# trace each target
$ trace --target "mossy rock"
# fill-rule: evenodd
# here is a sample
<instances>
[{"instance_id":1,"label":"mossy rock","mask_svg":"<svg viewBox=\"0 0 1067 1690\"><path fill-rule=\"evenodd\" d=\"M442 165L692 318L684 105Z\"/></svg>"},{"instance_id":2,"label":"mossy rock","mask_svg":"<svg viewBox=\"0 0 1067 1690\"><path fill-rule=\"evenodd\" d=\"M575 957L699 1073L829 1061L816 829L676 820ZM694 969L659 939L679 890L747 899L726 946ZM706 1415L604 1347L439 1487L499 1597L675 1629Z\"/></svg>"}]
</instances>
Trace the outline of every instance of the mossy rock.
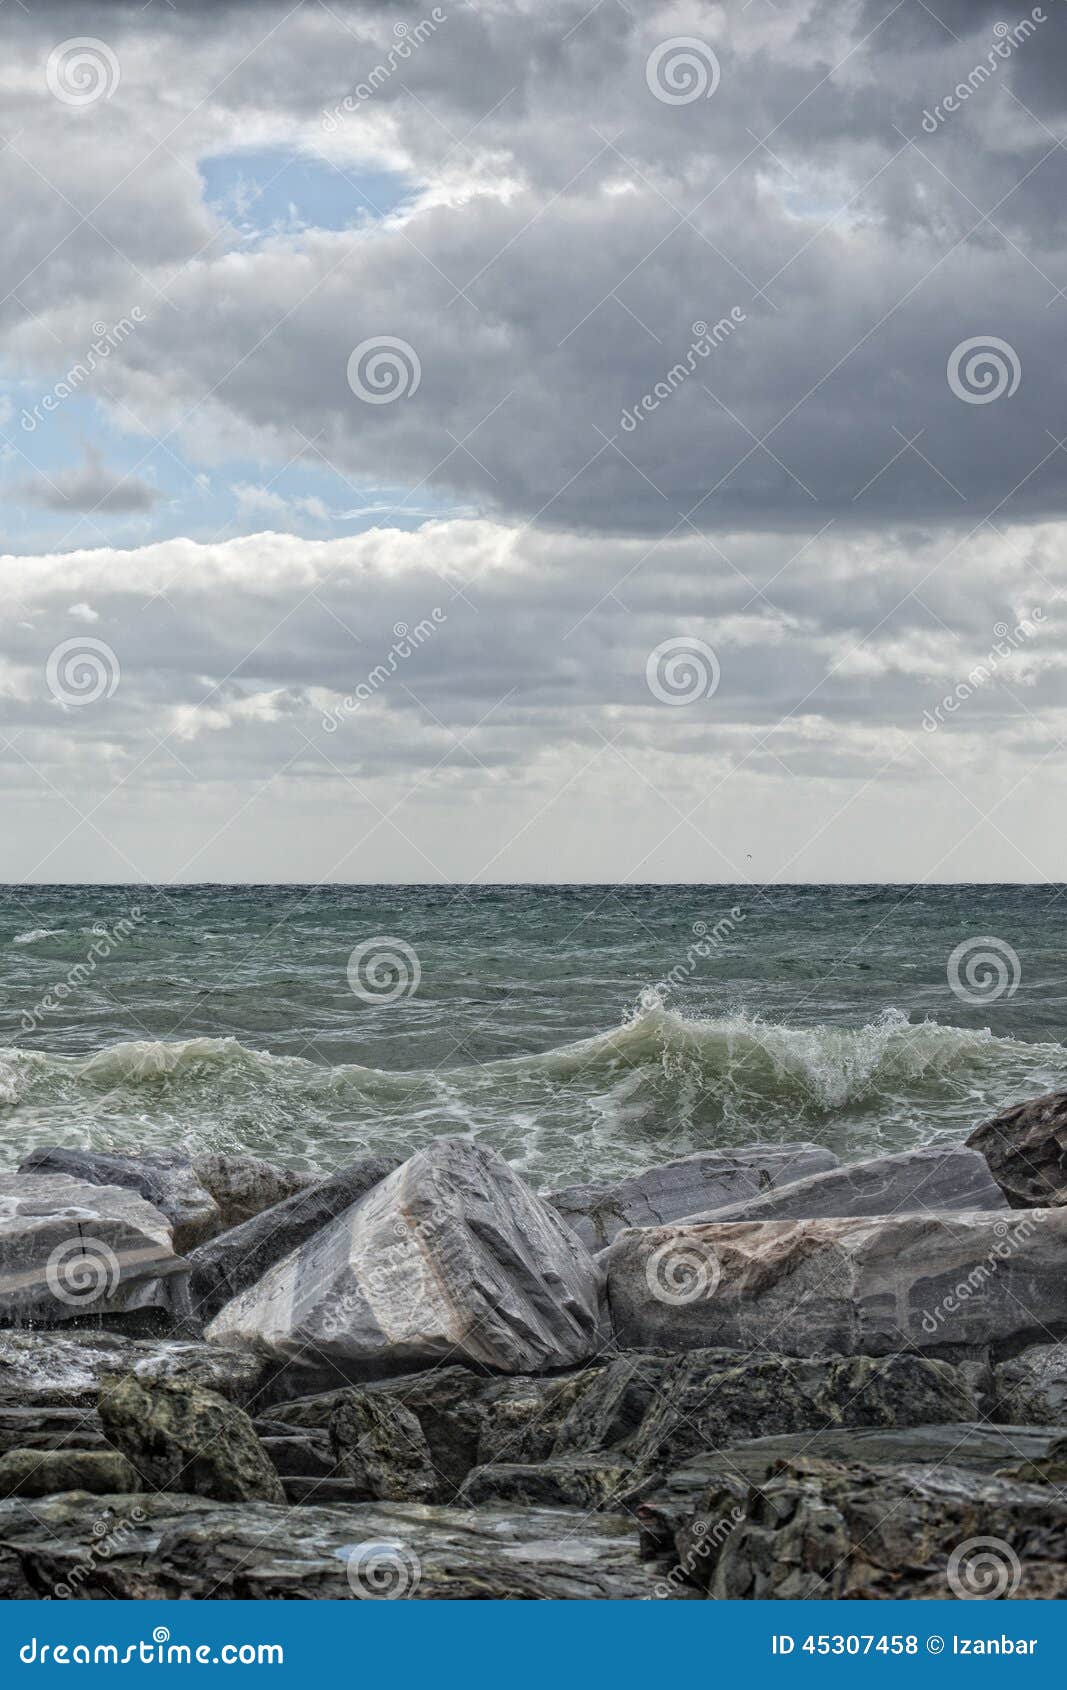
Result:
<instances>
[{"instance_id":1,"label":"mossy rock","mask_svg":"<svg viewBox=\"0 0 1067 1690\"><path fill-rule=\"evenodd\" d=\"M98 1411L107 1437L126 1455L150 1488L188 1493L224 1501L284 1501L284 1491L277 1472L258 1439L248 1415L215 1392L181 1381L141 1379L129 1374L107 1382L101 1392Z\"/></svg>"}]
</instances>

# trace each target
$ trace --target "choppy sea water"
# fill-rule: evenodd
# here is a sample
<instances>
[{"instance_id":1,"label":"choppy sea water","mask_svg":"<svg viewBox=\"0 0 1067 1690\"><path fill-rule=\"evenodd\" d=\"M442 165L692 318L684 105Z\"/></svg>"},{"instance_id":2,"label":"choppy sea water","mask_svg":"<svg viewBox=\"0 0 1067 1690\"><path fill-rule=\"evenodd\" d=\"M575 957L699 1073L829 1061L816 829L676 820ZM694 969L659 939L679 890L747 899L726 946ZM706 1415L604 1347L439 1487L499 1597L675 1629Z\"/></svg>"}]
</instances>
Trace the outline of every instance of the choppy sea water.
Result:
<instances>
[{"instance_id":1,"label":"choppy sea water","mask_svg":"<svg viewBox=\"0 0 1067 1690\"><path fill-rule=\"evenodd\" d=\"M5 962L0 1018L0 1141L8 1167L38 1144L247 1150L298 1167L330 1170L364 1149L414 1150L439 1134L469 1134L495 1147L541 1187L587 1177L615 1177L688 1151L758 1141L812 1138L848 1158L959 1137L1004 1104L1067 1083L1067 887L146 887L0 887L0 950Z\"/></svg>"}]
</instances>

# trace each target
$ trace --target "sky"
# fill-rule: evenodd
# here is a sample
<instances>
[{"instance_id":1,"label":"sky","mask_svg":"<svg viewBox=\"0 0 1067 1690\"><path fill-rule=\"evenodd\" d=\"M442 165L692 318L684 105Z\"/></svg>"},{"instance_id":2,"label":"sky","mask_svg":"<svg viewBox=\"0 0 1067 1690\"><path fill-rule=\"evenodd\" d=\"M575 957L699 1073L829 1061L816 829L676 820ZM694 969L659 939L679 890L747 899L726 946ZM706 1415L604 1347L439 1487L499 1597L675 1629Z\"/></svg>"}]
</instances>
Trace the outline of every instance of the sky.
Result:
<instances>
[{"instance_id":1,"label":"sky","mask_svg":"<svg viewBox=\"0 0 1067 1690\"><path fill-rule=\"evenodd\" d=\"M1064 550L1067 479L1067 21L1062 0L1017 9L980 0L778 0L634 7L619 0L447 0L440 5L44 2L2 11L0 166L7 235L0 253L0 753L2 881L1058 881L1067 878Z\"/></svg>"}]
</instances>

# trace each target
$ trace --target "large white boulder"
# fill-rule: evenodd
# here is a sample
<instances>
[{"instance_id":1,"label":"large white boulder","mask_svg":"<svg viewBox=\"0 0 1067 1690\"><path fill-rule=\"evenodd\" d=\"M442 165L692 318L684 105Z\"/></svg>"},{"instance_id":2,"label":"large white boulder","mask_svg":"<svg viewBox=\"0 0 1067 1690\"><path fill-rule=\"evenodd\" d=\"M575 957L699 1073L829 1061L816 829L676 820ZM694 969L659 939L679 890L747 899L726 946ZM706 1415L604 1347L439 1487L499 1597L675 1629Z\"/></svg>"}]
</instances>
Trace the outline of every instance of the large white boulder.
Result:
<instances>
[{"instance_id":1,"label":"large white boulder","mask_svg":"<svg viewBox=\"0 0 1067 1690\"><path fill-rule=\"evenodd\" d=\"M814 1144L797 1142L775 1145L756 1145L697 1153L650 1168L618 1182L596 1181L550 1191L545 1198L592 1251L605 1247L622 1230L629 1227L651 1227L750 1198L808 1176L838 1167L838 1159L832 1152Z\"/></svg>"},{"instance_id":2,"label":"large white boulder","mask_svg":"<svg viewBox=\"0 0 1067 1690\"><path fill-rule=\"evenodd\" d=\"M1067 1208L1000 1213L974 1212L886 1217L710 1223L627 1231L602 1256L616 1338L621 1345L686 1349L719 1345L747 1351L810 1355L830 1353L881 1355L907 1349L947 1355L990 1348L1002 1354L1067 1332Z\"/></svg>"},{"instance_id":3,"label":"large white boulder","mask_svg":"<svg viewBox=\"0 0 1067 1690\"><path fill-rule=\"evenodd\" d=\"M532 1373L570 1366L588 1357L597 1343L601 1274L589 1254L552 1209L532 1192L497 1154L464 1140L438 1140L417 1154L226 1305L206 1329L209 1341L260 1347L282 1362L323 1363L352 1378L367 1378L451 1361L479 1364L508 1373Z\"/></svg>"}]
</instances>

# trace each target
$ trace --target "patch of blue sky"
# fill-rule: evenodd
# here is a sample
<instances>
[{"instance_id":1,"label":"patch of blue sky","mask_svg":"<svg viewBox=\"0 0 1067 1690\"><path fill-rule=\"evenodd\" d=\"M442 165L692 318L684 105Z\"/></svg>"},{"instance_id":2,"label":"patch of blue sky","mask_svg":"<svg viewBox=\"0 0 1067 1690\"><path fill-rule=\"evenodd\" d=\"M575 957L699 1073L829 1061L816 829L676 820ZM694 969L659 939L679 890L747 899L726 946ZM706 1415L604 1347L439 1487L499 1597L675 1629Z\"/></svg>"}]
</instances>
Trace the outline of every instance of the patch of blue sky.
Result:
<instances>
[{"instance_id":1,"label":"patch of blue sky","mask_svg":"<svg viewBox=\"0 0 1067 1690\"><path fill-rule=\"evenodd\" d=\"M0 397L0 494L4 502L4 532L0 548L22 553L110 545L124 548L182 535L205 541L270 530L315 538L334 538L384 526L410 530L430 519L478 515L478 509L427 487L367 486L333 468L312 450L285 468L233 456L211 466L186 458L179 434L162 441L120 430L89 394L70 395L56 410L42 414L28 385L10 385Z\"/></svg>"},{"instance_id":2,"label":"patch of blue sky","mask_svg":"<svg viewBox=\"0 0 1067 1690\"><path fill-rule=\"evenodd\" d=\"M247 149L201 160L198 167L205 184L205 202L248 243L274 236L290 236L310 230L342 230L377 221L393 213L414 197L418 184L400 174L368 165L339 167L324 158L283 149Z\"/></svg>"}]
</instances>

